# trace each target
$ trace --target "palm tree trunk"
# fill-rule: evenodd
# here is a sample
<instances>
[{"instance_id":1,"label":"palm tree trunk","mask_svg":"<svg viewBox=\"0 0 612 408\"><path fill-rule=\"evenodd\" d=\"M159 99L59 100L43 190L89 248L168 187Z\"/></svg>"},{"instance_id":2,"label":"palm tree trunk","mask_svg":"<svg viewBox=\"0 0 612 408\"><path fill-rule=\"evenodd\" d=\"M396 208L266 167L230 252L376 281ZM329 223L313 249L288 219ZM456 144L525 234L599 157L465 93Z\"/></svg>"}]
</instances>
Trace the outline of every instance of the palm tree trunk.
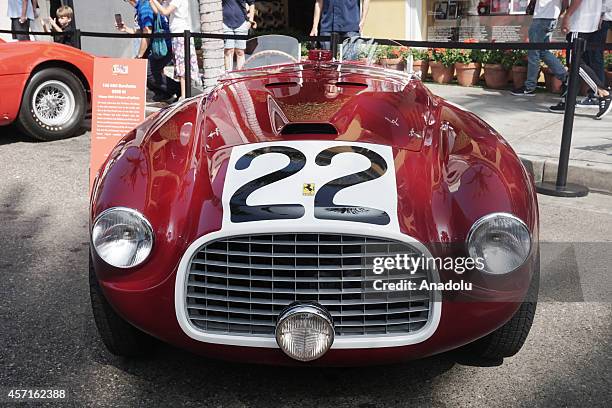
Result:
<instances>
[{"instance_id":1,"label":"palm tree trunk","mask_svg":"<svg viewBox=\"0 0 612 408\"><path fill-rule=\"evenodd\" d=\"M217 39L207 39L203 38L202 42L204 73L204 93L208 94L217 83L218 78L224 73L224 59L223 52L224 44L223 40ZM204 33L222 34L223 30L222 0L199 0L199 7L201 30Z\"/></svg>"}]
</instances>

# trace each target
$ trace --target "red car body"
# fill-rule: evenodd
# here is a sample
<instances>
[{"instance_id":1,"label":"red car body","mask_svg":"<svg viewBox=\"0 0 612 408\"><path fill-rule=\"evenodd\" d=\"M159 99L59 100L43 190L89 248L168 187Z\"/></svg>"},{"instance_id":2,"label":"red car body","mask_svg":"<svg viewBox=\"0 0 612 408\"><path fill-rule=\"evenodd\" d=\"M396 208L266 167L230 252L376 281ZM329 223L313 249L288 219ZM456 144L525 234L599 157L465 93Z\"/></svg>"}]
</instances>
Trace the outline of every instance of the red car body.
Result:
<instances>
[{"instance_id":1,"label":"red car body","mask_svg":"<svg viewBox=\"0 0 612 408\"><path fill-rule=\"evenodd\" d=\"M12 123L18 119L25 89L34 74L43 70L54 68L59 68L68 71L76 76L89 96L93 81L93 56L82 51L62 44L50 42L27 42L0 42L0 93L6 97L0 98L0 126Z\"/></svg>"},{"instance_id":2,"label":"red car body","mask_svg":"<svg viewBox=\"0 0 612 408\"><path fill-rule=\"evenodd\" d=\"M206 98L199 96L151 117L118 144L98 173L91 197L90 219L92 224L103 211L113 207L127 207L142 213L153 226L155 244L150 256L143 264L131 269L112 268L92 250L93 267L104 294L117 313L135 327L163 341L208 356L230 360L277 364L296 364L277 347L254 347L241 345L239 339L231 342L210 342L188 335L177 315L177 274L184 274L181 264L194 242L223 231L227 207L225 192L231 172L229 164L233 149L300 143L354 143L360 146L387 146L392 155L395 184L398 231L423 244L432 256L460 256L469 231L476 220L490 213L506 212L524 221L534 239L527 262L507 276L490 276L485 279L476 274L465 274L462 279L473 282L473 290L440 293L437 322L427 337L404 345L377 347L375 340L365 346L333 347L312 365L358 365L390 363L428 356L463 346L496 330L513 316L526 295L538 264L538 211L533 180L506 141L475 115L432 94L418 79L376 68L365 68L348 64L307 62L278 69L246 71L228 78ZM381 231L359 222L343 221L347 232ZM246 228L256 234L259 227L271 232L277 227L258 222ZM303 231L297 221L288 221L279 231ZM366 196L372 191L364 185L351 187ZM442 283L454 278L441 270L439 278ZM289 124L298 125L290 133L279 130ZM306 231L317 232L316 223Z\"/></svg>"}]
</instances>

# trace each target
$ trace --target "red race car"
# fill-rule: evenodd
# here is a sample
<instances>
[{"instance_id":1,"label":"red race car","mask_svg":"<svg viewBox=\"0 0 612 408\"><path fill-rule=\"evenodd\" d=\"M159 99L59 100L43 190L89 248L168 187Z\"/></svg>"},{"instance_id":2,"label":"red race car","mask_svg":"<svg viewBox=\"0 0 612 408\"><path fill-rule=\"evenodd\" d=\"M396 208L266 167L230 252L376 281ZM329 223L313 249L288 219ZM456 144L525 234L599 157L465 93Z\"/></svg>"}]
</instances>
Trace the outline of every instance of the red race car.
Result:
<instances>
[{"instance_id":1,"label":"red race car","mask_svg":"<svg viewBox=\"0 0 612 408\"><path fill-rule=\"evenodd\" d=\"M15 122L21 131L37 139L47 141L69 137L78 132L88 109L93 75L93 56L74 48L61 44L49 42L4 42L0 39L0 95L0 126Z\"/></svg>"},{"instance_id":2,"label":"red race car","mask_svg":"<svg viewBox=\"0 0 612 408\"><path fill-rule=\"evenodd\" d=\"M498 360L518 353L526 338L534 317L539 279L538 210L533 180L507 142L477 116L434 95L412 74L346 62L325 61L326 53L313 52L310 60L298 63L287 48L279 51L261 50L246 60L278 64L229 73L208 97L194 97L154 115L120 141L96 176L91 197L90 288L95 321L103 341L113 354L128 356L147 354L158 339L210 357L271 364L349 365L392 363L461 348L481 358ZM346 47L355 57L364 54Z\"/></svg>"}]
</instances>

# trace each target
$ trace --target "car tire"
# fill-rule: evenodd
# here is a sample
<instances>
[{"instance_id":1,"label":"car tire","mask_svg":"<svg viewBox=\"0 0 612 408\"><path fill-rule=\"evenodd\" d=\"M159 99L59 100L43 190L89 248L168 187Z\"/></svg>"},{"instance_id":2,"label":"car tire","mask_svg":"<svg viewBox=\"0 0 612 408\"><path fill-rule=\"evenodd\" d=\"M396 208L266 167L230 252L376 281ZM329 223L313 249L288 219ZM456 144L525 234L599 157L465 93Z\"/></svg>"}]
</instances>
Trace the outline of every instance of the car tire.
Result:
<instances>
[{"instance_id":1,"label":"car tire","mask_svg":"<svg viewBox=\"0 0 612 408\"><path fill-rule=\"evenodd\" d=\"M28 82L23 94L17 125L22 132L36 139L43 141L54 141L75 135L81 128L87 109L87 95L82 83L72 72L61 68L47 68L34 73Z\"/></svg>"},{"instance_id":2,"label":"car tire","mask_svg":"<svg viewBox=\"0 0 612 408\"><path fill-rule=\"evenodd\" d=\"M90 258L89 265L89 280L91 304L95 323L100 336L108 351L117 356L128 357L142 357L152 355L157 345L157 340L136 328L119 316L105 298L98 281Z\"/></svg>"},{"instance_id":3,"label":"car tire","mask_svg":"<svg viewBox=\"0 0 612 408\"><path fill-rule=\"evenodd\" d=\"M536 267L525 300L509 321L495 331L484 337L468 345L466 351L473 357L488 360L497 361L507 357L511 357L518 353L524 344L530 331L536 311L539 288L539 255L538 259L535 263Z\"/></svg>"}]
</instances>

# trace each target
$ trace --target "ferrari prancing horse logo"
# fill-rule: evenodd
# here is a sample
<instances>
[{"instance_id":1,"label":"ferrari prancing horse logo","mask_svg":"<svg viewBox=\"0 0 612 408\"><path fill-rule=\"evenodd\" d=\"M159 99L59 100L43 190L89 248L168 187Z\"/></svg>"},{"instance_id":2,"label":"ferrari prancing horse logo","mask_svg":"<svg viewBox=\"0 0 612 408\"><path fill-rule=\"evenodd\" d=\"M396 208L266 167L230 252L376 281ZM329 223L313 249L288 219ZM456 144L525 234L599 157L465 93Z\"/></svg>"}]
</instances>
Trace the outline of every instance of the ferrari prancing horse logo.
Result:
<instances>
[{"instance_id":1,"label":"ferrari prancing horse logo","mask_svg":"<svg viewBox=\"0 0 612 408\"><path fill-rule=\"evenodd\" d=\"M314 196L315 190L315 184L313 183L304 183L303 186L303 196Z\"/></svg>"}]
</instances>

